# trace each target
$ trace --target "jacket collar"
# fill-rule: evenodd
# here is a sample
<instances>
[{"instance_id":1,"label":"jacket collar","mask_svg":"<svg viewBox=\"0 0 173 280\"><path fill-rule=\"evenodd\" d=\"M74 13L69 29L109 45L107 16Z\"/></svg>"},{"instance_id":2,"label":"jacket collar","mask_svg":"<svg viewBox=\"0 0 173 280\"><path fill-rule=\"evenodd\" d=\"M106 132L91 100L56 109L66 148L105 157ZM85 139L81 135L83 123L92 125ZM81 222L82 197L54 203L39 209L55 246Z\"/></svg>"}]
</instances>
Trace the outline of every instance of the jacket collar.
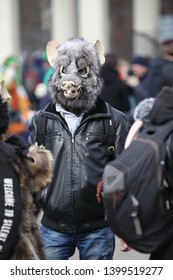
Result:
<instances>
[{"instance_id":1,"label":"jacket collar","mask_svg":"<svg viewBox=\"0 0 173 280\"><path fill-rule=\"evenodd\" d=\"M86 112L84 116L85 118L93 115L107 114L107 106L105 102L100 98L98 98L96 104L94 108L92 109L87 113ZM47 112L56 113L55 103L51 102L50 102L44 110Z\"/></svg>"}]
</instances>

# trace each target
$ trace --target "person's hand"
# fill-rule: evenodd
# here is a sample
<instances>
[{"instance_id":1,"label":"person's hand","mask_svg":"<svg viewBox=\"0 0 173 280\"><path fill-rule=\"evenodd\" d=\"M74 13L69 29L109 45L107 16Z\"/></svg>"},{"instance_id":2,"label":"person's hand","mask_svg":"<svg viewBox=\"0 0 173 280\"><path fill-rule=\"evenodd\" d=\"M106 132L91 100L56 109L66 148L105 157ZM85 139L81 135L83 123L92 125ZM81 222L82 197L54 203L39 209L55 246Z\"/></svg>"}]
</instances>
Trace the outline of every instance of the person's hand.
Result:
<instances>
[{"instance_id":1,"label":"person's hand","mask_svg":"<svg viewBox=\"0 0 173 280\"><path fill-rule=\"evenodd\" d=\"M126 84L131 87L134 88L134 87L138 86L139 82L139 79L135 76L128 76L128 78L126 80Z\"/></svg>"},{"instance_id":2,"label":"person's hand","mask_svg":"<svg viewBox=\"0 0 173 280\"><path fill-rule=\"evenodd\" d=\"M127 252L131 250L131 247L125 243L123 239L120 239L120 250L123 252Z\"/></svg>"}]
</instances>

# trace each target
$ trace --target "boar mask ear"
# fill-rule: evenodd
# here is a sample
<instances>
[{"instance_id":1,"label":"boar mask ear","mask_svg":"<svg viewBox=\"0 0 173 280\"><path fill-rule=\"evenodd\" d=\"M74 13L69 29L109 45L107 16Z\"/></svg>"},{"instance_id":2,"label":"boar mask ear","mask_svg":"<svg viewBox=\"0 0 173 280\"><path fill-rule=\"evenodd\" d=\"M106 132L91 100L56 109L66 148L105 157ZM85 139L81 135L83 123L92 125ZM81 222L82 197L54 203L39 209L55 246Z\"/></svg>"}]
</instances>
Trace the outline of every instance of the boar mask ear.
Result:
<instances>
[{"instance_id":1,"label":"boar mask ear","mask_svg":"<svg viewBox=\"0 0 173 280\"><path fill-rule=\"evenodd\" d=\"M53 68L54 60L56 58L58 50L57 50L59 46L59 43L55 41L50 41L47 43L46 50L47 54L47 58L49 62L49 63Z\"/></svg>"},{"instance_id":2,"label":"boar mask ear","mask_svg":"<svg viewBox=\"0 0 173 280\"><path fill-rule=\"evenodd\" d=\"M94 43L94 46L97 52L99 58L100 64L104 64L105 60L104 53L104 47L101 41L100 40L96 40Z\"/></svg>"}]
</instances>

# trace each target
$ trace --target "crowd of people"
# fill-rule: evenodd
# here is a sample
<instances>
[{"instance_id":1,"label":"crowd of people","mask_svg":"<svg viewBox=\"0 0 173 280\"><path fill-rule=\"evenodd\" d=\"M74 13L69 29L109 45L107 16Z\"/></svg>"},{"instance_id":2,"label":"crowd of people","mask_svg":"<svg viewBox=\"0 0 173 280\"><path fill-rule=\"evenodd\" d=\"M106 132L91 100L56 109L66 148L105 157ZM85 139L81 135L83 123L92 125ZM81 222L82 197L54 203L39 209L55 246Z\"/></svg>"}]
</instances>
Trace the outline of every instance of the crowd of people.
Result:
<instances>
[{"instance_id":1,"label":"crowd of people","mask_svg":"<svg viewBox=\"0 0 173 280\"><path fill-rule=\"evenodd\" d=\"M27 146L36 143L39 123L37 119L41 118L41 125L44 129L42 137L42 145L52 152L54 159L54 176L52 181L44 191L39 194L39 206L43 211L43 216L41 222L40 235L44 249L44 255L46 259L69 259L78 247L80 259L113 259L116 244L114 235L105 219L105 212L103 199L98 203L95 191L98 183L102 178L103 171L109 160L107 153L107 143L105 143L105 128L103 120L110 118L111 114L106 103L107 101L112 107L113 118L109 124L115 128L115 144L113 149L114 159L133 141L141 127L146 123L146 119L156 97L164 86L172 87L173 83L172 69L173 65L173 40L165 41L161 46L161 56L155 59L139 55L135 56L129 61L119 58L113 53L103 54L99 39L94 46L88 43L83 39L71 39L59 47L55 41L48 42L46 50L38 60L30 56L22 65L16 56L10 56L6 58L1 68L0 79L4 80L7 90L11 96L11 100L8 105L9 113L8 135L19 135ZM122 251L131 250L122 240Z\"/></svg>"},{"instance_id":2,"label":"crowd of people","mask_svg":"<svg viewBox=\"0 0 173 280\"><path fill-rule=\"evenodd\" d=\"M135 55L129 61L118 57L115 53L111 52L105 54L105 62L102 66L101 70L101 74L103 81L103 89L101 94L101 98L112 105L115 108L125 113L128 118L130 125L133 123L133 112L136 105L145 98L155 97L163 86L172 86L173 74L173 40L169 40L161 44L161 55L154 59L150 57L142 55ZM0 79L5 81L8 90L12 97L13 97L10 106L10 116L9 133L12 134L16 133L20 135L26 143L29 134L28 129L33 114L38 110L43 108L51 99L50 92L48 89L48 82L52 73L52 69L47 59L46 51L43 51L43 54L35 57L31 55L29 56L21 63L20 58L14 55L12 55L4 59L0 69Z\"/></svg>"},{"instance_id":3,"label":"crowd of people","mask_svg":"<svg viewBox=\"0 0 173 280\"><path fill-rule=\"evenodd\" d=\"M8 132L10 135L15 134L19 135L26 144L28 143L28 137L29 133L28 129L32 117L37 110L42 108L50 99L49 92L47 86L47 81L51 74L51 68L48 63L47 59L44 51L42 56L34 58L33 56L30 56L21 63L20 58L14 55L11 55L5 58L1 66L0 79L5 81L5 85L8 91L12 98L9 106L10 124L9 122Z\"/></svg>"}]
</instances>

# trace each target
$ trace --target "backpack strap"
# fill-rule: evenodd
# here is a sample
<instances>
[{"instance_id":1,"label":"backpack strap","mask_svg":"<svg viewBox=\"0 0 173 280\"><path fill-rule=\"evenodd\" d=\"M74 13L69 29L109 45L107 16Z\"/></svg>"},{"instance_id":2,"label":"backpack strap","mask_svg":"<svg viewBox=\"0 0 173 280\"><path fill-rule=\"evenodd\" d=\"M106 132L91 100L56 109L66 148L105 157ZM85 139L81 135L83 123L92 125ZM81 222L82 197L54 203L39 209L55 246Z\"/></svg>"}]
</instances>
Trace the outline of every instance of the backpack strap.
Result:
<instances>
[{"instance_id":1,"label":"backpack strap","mask_svg":"<svg viewBox=\"0 0 173 280\"><path fill-rule=\"evenodd\" d=\"M115 140L116 136L115 127L115 123L112 108L110 105L111 104L106 103L108 112L112 115L111 116L110 118L105 118L104 121L105 132L107 145L108 147L108 152L109 160L113 160L115 157Z\"/></svg>"},{"instance_id":2,"label":"backpack strap","mask_svg":"<svg viewBox=\"0 0 173 280\"><path fill-rule=\"evenodd\" d=\"M42 116L40 112L38 115L37 122L37 128L36 143L37 141L38 145L42 145L44 146L45 131L47 118L43 115Z\"/></svg>"},{"instance_id":3,"label":"backpack strap","mask_svg":"<svg viewBox=\"0 0 173 280\"><path fill-rule=\"evenodd\" d=\"M110 104L108 103L106 103L107 108L107 112L111 114L110 118L104 118L104 125L106 140L107 145L108 149L108 160L110 161L115 159L115 143L116 135L115 126L115 122L112 108ZM103 179L102 179L98 182L96 190L96 198L98 203L101 203L102 194L103 190Z\"/></svg>"}]
</instances>

